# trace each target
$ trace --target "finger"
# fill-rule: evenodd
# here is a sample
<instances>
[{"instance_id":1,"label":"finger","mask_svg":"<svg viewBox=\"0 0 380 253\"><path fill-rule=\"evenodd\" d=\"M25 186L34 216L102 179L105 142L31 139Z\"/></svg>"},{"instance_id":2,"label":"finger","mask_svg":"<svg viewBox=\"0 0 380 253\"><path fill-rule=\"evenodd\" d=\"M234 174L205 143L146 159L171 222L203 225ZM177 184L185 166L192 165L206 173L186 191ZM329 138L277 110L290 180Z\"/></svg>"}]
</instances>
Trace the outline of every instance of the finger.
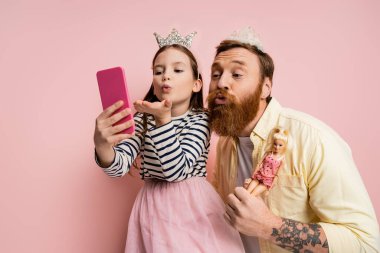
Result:
<instances>
[{"instance_id":1,"label":"finger","mask_svg":"<svg viewBox=\"0 0 380 253\"><path fill-rule=\"evenodd\" d=\"M138 101L135 101L134 105L136 110L139 112L144 113L142 112L149 113L150 113L150 109L154 108L154 103L152 103L148 101L136 100Z\"/></svg>"},{"instance_id":2,"label":"finger","mask_svg":"<svg viewBox=\"0 0 380 253\"><path fill-rule=\"evenodd\" d=\"M230 206L232 205L226 204L226 208L225 206L226 211L230 214L233 214L235 211L234 207Z\"/></svg>"},{"instance_id":3,"label":"finger","mask_svg":"<svg viewBox=\"0 0 380 253\"><path fill-rule=\"evenodd\" d=\"M226 211L224 215L225 215L225 219L226 217L228 221L231 225L233 225L236 218L235 210L230 206L228 205L226 205Z\"/></svg>"},{"instance_id":4,"label":"finger","mask_svg":"<svg viewBox=\"0 0 380 253\"><path fill-rule=\"evenodd\" d=\"M132 104L137 105L141 105L143 101L144 100L137 100Z\"/></svg>"},{"instance_id":5,"label":"finger","mask_svg":"<svg viewBox=\"0 0 380 253\"><path fill-rule=\"evenodd\" d=\"M230 216L225 212L223 216L226 221L226 222L232 226L233 226L232 221Z\"/></svg>"},{"instance_id":6,"label":"finger","mask_svg":"<svg viewBox=\"0 0 380 253\"><path fill-rule=\"evenodd\" d=\"M231 209L235 210L239 207L240 203L240 201L236 196L236 195L232 193L227 196L227 205L231 207Z\"/></svg>"},{"instance_id":7,"label":"finger","mask_svg":"<svg viewBox=\"0 0 380 253\"><path fill-rule=\"evenodd\" d=\"M135 108L135 109L140 112L143 112L140 110L142 110L144 106L143 103L145 101L141 100L137 100L133 103Z\"/></svg>"},{"instance_id":8,"label":"finger","mask_svg":"<svg viewBox=\"0 0 380 253\"><path fill-rule=\"evenodd\" d=\"M245 189L242 187L236 187L234 193L234 194L239 201L240 202L250 199L251 197L250 193Z\"/></svg>"},{"instance_id":9,"label":"finger","mask_svg":"<svg viewBox=\"0 0 380 253\"><path fill-rule=\"evenodd\" d=\"M116 135L115 135L108 137L108 142L113 144L117 144L121 142L123 140L131 138L133 136L130 134L118 134Z\"/></svg>"},{"instance_id":10,"label":"finger","mask_svg":"<svg viewBox=\"0 0 380 253\"><path fill-rule=\"evenodd\" d=\"M144 111L144 109L142 105L140 104L134 104L134 107L137 112L143 113Z\"/></svg>"},{"instance_id":11,"label":"finger","mask_svg":"<svg viewBox=\"0 0 380 253\"><path fill-rule=\"evenodd\" d=\"M247 188L246 188L249 193L252 194L253 190L257 187L258 183L258 181L255 180L251 181L251 182Z\"/></svg>"},{"instance_id":12,"label":"finger","mask_svg":"<svg viewBox=\"0 0 380 253\"><path fill-rule=\"evenodd\" d=\"M145 106L149 107L154 103L152 103L148 101L142 101L142 105Z\"/></svg>"},{"instance_id":13,"label":"finger","mask_svg":"<svg viewBox=\"0 0 380 253\"><path fill-rule=\"evenodd\" d=\"M132 126L133 124L133 120L128 120L128 121L121 124L115 126L110 129L110 134L113 135L122 131Z\"/></svg>"},{"instance_id":14,"label":"finger","mask_svg":"<svg viewBox=\"0 0 380 253\"><path fill-rule=\"evenodd\" d=\"M244 184L244 188L246 188L247 190L247 188L251 182L253 180L251 178L247 178L246 180L245 178Z\"/></svg>"},{"instance_id":15,"label":"finger","mask_svg":"<svg viewBox=\"0 0 380 253\"><path fill-rule=\"evenodd\" d=\"M107 108L98 116L98 119L105 119L111 116L115 111L121 107L124 103L122 100L120 100L118 101Z\"/></svg>"},{"instance_id":16,"label":"finger","mask_svg":"<svg viewBox=\"0 0 380 253\"><path fill-rule=\"evenodd\" d=\"M168 108L171 108L172 106L172 102L169 100L164 100L164 106Z\"/></svg>"},{"instance_id":17,"label":"finger","mask_svg":"<svg viewBox=\"0 0 380 253\"><path fill-rule=\"evenodd\" d=\"M113 125L122 119L126 117L131 114L131 109L129 108L127 108L113 115L107 119L103 121L104 127L108 127Z\"/></svg>"}]
</instances>

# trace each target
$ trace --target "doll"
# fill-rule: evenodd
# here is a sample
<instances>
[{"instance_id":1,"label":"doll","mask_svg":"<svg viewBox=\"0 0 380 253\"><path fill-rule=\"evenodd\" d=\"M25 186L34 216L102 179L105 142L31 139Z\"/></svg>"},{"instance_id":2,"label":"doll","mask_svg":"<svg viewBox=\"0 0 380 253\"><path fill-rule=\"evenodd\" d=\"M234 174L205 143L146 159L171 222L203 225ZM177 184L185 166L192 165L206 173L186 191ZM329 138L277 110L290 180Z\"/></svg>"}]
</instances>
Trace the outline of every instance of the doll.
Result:
<instances>
[{"instance_id":1,"label":"doll","mask_svg":"<svg viewBox=\"0 0 380 253\"><path fill-rule=\"evenodd\" d=\"M269 143L269 148L265 153L263 158L254 171L251 178L245 180L244 186L252 195L257 196L266 191L272 189L274 180L279 170L283 167L284 163L285 155L288 147L289 135L288 131L278 127L274 129L272 137Z\"/></svg>"}]
</instances>

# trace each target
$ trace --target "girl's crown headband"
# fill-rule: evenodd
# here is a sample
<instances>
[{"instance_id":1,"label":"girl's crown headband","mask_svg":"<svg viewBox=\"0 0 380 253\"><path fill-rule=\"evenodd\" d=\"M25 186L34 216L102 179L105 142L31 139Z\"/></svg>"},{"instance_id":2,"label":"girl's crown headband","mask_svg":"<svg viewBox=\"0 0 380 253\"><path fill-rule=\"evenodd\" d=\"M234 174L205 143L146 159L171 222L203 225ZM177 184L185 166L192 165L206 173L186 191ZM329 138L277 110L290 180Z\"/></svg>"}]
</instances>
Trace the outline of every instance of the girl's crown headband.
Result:
<instances>
[{"instance_id":1,"label":"girl's crown headband","mask_svg":"<svg viewBox=\"0 0 380 253\"><path fill-rule=\"evenodd\" d=\"M173 28L171 32L166 38L162 38L159 34L155 33L154 34L155 37L160 48L164 46L169 45L178 44L190 49L193 37L195 36L196 32L193 32L188 35L184 37L181 36L176 29Z\"/></svg>"}]
</instances>

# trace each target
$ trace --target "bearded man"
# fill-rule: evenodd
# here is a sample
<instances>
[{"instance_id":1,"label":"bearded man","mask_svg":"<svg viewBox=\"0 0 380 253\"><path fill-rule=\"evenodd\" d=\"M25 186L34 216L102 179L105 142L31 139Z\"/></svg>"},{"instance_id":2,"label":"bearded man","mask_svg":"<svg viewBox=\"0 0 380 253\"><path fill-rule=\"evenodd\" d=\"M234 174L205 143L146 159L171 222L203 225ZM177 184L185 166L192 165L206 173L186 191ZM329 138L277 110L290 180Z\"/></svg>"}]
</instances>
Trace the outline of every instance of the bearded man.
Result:
<instances>
[{"instance_id":1,"label":"bearded man","mask_svg":"<svg viewBox=\"0 0 380 253\"><path fill-rule=\"evenodd\" d=\"M271 97L272 81L274 66L272 59L263 49L252 29L247 31L236 33L229 39L221 42L217 49L211 72L210 93L208 99L211 129L220 136L217 147L217 151L214 186L226 204L226 220L234 226L241 234L246 252L339 252L379 252L379 229L374 210L362 180L353 160L349 146L330 128L320 121L306 114L282 107L276 99ZM251 195L247 187L242 187L247 178L251 178L253 170L265 152L272 129L279 127L287 129L292 140L292 149L287 151L282 169L278 171L273 187L260 196Z\"/></svg>"}]
</instances>

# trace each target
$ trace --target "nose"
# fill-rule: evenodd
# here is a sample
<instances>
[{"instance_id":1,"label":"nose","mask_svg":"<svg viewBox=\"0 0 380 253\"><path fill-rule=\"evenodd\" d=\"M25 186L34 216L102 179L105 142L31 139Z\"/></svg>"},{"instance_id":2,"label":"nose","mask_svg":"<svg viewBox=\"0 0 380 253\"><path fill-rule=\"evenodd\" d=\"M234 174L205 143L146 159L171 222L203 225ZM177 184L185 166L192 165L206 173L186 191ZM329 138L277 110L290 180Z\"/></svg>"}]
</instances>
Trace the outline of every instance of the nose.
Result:
<instances>
[{"instance_id":1,"label":"nose","mask_svg":"<svg viewBox=\"0 0 380 253\"><path fill-rule=\"evenodd\" d=\"M217 83L217 87L220 89L222 89L229 90L230 88L229 83L226 76L225 75L221 75Z\"/></svg>"},{"instance_id":2,"label":"nose","mask_svg":"<svg viewBox=\"0 0 380 253\"><path fill-rule=\"evenodd\" d=\"M162 80L165 81L170 80L169 73L168 75L167 71L165 71L162 76Z\"/></svg>"}]
</instances>

